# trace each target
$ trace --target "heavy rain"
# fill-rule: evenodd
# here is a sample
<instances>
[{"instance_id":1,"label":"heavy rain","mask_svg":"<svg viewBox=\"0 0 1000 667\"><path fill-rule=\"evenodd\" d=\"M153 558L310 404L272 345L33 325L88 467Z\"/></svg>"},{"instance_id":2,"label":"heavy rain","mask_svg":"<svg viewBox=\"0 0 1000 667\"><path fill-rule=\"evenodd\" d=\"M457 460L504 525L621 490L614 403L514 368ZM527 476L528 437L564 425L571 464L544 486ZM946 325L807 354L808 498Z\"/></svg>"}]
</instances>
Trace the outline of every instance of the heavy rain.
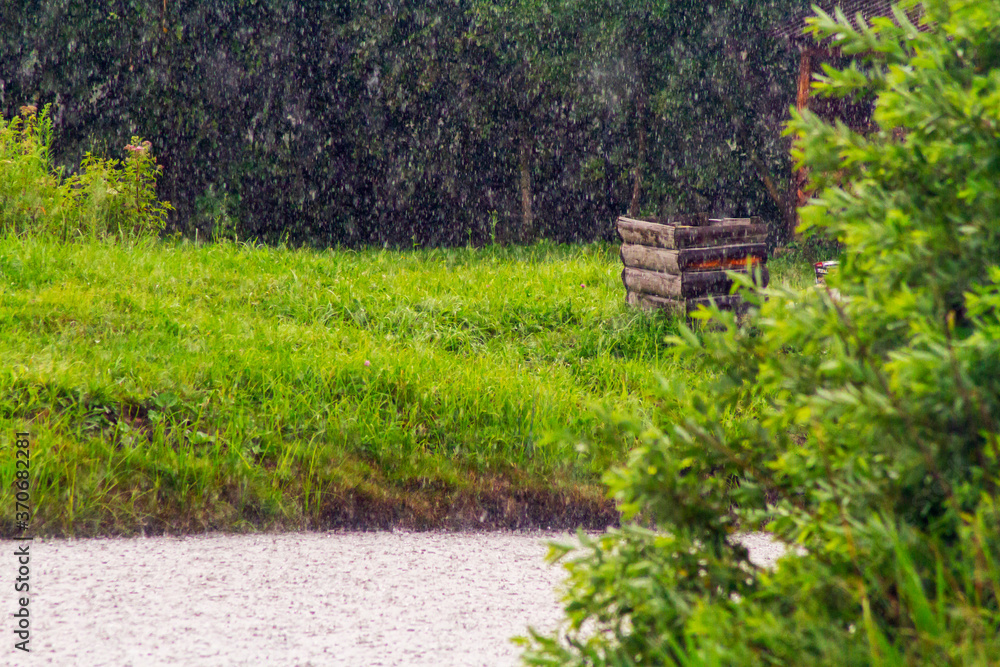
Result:
<instances>
[{"instance_id":1,"label":"heavy rain","mask_svg":"<svg viewBox=\"0 0 1000 667\"><path fill-rule=\"evenodd\" d=\"M0 2L0 514L3 664L116 665L443 665L994 664L1000 652L1000 264L1000 0L630 0L114 0L25 0Z\"/></svg>"}]
</instances>

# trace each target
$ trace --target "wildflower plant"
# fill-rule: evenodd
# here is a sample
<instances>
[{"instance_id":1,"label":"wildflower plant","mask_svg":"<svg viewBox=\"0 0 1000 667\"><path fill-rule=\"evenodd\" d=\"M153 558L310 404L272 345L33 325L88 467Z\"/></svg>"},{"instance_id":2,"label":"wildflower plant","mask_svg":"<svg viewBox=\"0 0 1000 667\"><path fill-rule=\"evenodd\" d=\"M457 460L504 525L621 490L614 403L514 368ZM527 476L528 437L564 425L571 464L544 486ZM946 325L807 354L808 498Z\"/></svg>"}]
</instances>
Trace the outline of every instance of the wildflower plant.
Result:
<instances>
[{"instance_id":1,"label":"wildflower plant","mask_svg":"<svg viewBox=\"0 0 1000 667\"><path fill-rule=\"evenodd\" d=\"M35 106L21 106L21 116L8 121L0 117L0 228L6 233L55 236L66 240L80 236L126 241L154 235L164 228L171 204L156 197L156 179L161 169L152 153L151 143L135 136L125 150L124 162L86 153L77 172L67 176L63 168L55 166L52 157L53 131L49 105L39 112Z\"/></svg>"},{"instance_id":2,"label":"wildflower plant","mask_svg":"<svg viewBox=\"0 0 1000 667\"><path fill-rule=\"evenodd\" d=\"M133 136L131 144L124 147L128 154L124 166L123 180L129 190L127 195L132 224L141 229L161 229L165 226L167 211L173 208L167 203L158 201L155 195L156 178L163 166L158 165L152 151L151 142Z\"/></svg>"}]
</instances>

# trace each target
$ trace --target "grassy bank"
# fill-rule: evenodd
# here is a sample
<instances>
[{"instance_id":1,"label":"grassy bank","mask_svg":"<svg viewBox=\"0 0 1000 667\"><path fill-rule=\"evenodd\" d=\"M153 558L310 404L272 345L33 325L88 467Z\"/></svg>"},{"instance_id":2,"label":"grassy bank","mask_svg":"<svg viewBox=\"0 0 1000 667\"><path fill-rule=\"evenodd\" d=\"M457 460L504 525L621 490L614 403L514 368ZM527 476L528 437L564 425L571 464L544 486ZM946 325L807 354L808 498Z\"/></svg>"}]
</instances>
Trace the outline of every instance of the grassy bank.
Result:
<instances>
[{"instance_id":1,"label":"grassy bank","mask_svg":"<svg viewBox=\"0 0 1000 667\"><path fill-rule=\"evenodd\" d=\"M655 409L655 376L679 372L660 342L676 326L672 320L631 311L624 306L616 247L605 245L412 251L315 251L233 245L149 244L136 247L0 238L0 379L2 535L14 534L13 433L30 431L33 526L35 534L76 535L343 527L487 527L605 525L615 519L597 481L605 466L623 459L624 451L583 452L563 433L590 434L602 427L594 405L638 413Z\"/></svg>"}]
</instances>

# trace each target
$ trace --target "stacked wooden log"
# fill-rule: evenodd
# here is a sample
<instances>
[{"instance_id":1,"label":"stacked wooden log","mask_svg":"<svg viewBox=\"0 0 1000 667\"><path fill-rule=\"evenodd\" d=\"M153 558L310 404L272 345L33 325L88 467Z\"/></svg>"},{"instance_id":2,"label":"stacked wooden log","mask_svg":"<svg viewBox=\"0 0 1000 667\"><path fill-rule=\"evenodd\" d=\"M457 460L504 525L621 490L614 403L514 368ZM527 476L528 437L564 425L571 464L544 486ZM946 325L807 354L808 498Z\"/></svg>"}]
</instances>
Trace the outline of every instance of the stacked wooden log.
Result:
<instances>
[{"instance_id":1,"label":"stacked wooden log","mask_svg":"<svg viewBox=\"0 0 1000 667\"><path fill-rule=\"evenodd\" d=\"M695 214L660 220L649 218L634 219L622 216L618 219L617 228L622 239L621 258L624 265L622 276L629 304L645 308L664 308L688 314L712 298L720 308L742 310L743 302L739 295L730 295L732 280L726 272L753 273L758 266L762 287L768 284L766 241L766 228L758 218L709 218L708 214Z\"/></svg>"}]
</instances>

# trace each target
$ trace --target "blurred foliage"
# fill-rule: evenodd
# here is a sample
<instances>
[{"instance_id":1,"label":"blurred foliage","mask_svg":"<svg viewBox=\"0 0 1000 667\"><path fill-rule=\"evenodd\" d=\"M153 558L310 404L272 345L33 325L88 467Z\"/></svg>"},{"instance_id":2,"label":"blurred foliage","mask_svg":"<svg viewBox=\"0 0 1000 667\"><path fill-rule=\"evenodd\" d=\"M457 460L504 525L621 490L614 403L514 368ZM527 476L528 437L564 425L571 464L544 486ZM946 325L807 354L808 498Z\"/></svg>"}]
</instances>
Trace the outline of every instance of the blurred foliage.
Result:
<instances>
[{"instance_id":1,"label":"blurred foliage","mask_svg":"<svg viewBox=\"0 0 1000 667\"><path fill-rule=\"evenodd\" d=\"M525 91L560 91L573 97L576 115L592 118L601 128L607 174L637 168L641 171L642 211L660 214L708 209L729 214L763 214L777 224L786 202L772 199L762 184L765 179L787 186L788 169L787 146L777 140L777 128L786 116L796 78L797 59L769 32L771 27L807 4L793 0L702 2L647 0L624 2L601 0L520 0L516 2L477 1L476 8L488 35L525 63Z\"/></svg>"},{"instance_id":2,"label":"blurred foliage","mask_svg":"<svg viewBox=\"0 0 1000 667\"><path fill-rule=\"evenodd\" d=\"M526 639L528 664L619 665L991 665L1000 653L1000 516L997 505L1000 459L1000 228L1000 9L999 0L925 0L922 32L902 12L857 31L842 14L811 19L815 36L869 60L870 68L827 69L817 92L828 95L876 95L876 130L866 136L824 122L808 111L795 115L788 129L797 137L796 157L809 171L816 196L801 212L807 235L842 243L840 270L828 277L829 289L767 289L748 326L739 327L730 314L714 312L723 329L682 330L674 340L682 362L699 365L698 381L665 383L663 397L671 426L659 431L619 418L619 436L638 443L627 465L605 477L627 516L654 521L656 532L635 525L584 541L575 558L557 546L552 558L568 558L567 626L560 635ZM772 571L753 566L733 532L765 526L794 549Z\"/></svg>"},{"instance_id":3,"label":"blurred foliage","mask_svg":"<svg viewBox=\"0 0 1000 667\"><path fill-rule=\"evenodd\" d=\"M164 168L158 193L177 207L167 228L205 235L216 222L238 221L232 236L317 243L439 244L486 243L490 238L489 211L498 210L500 241L513 239L520 208L519 149L528 140L537 234L561 240L611 238L613 219L630 205L636 162L644 163L642 208L650 213L707 208L720 215L760 214L778 224L782 212L761 183L764 174L780 185L788 180L787 146L777 129L793 98L795 57L769 33L769 25L804 0L696 2L550 2L484 3L477 0L386 1L251 0L87 3L80 0L28 0L0 5L0 111L10 117L21 104L53 105L56 161L71 171L88 151L100 156L102 146L122 146L136 133L152 139ZM649 135L643 157L636 147L641 127Z\"/></svg>"},{"instance_id":4,"label":"blurred foliage","mask_svg":"<svg viewBox=\"0 0 1000 667\"><path fill-rule=\"evenodd\" d=\"M122 241L153 235L163 229L171 204L156 199L156 182L159 170L152 152L151 143L135 136L125 148L125 162L86 154L77 172L66 178L64 169L54 167L52 156L53 130L49 106L39 112L32 104L20 108L20 116L7 120L0 116L0 229L7 233L48 235L66 240L71 237L116 238Z\"/></svg>"}]
</instances>

